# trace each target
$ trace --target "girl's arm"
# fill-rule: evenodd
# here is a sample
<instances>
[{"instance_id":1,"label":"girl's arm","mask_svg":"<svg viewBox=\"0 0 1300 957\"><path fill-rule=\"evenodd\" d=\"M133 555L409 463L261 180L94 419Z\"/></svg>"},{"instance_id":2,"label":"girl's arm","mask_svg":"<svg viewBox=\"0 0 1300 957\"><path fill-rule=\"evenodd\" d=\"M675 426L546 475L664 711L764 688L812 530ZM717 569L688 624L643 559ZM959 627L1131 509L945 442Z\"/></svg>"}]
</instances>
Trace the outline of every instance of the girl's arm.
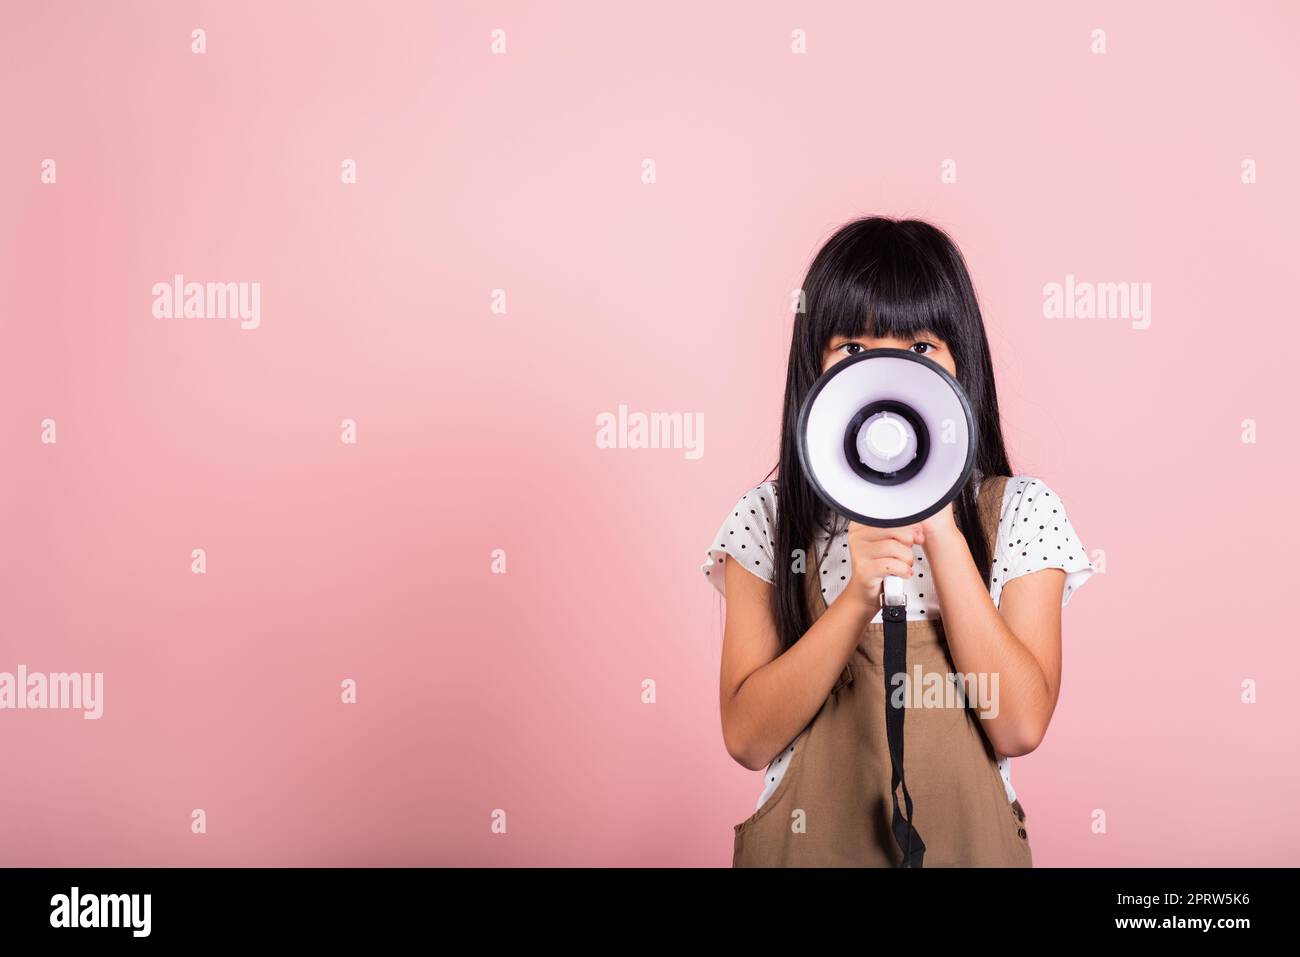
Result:
<instances>
[{"instance_id":1,"label":"girl's arm","mask_svg":"<svg viewBox=\"0 0 1300 957\"><path fill-rule=\"evenodd\" d=\"M954 666L960 674L997 675L997 685L990 681L984 686L997 691L996 716L983 718L982 726L999 755L1013 757L1033 751L1043 739L1059 695L1061 668L1061 610L1065 571L1052 567L1012 579L1002 590L1000 608L995 606L949 507L922 524L925 552L934 577L944 626ZM977 714L986 705L977 702Z\"/></svg>"},{"instance_id":2,"label":"girl's arm","mask_svg":"<svg viewBox=\"0 0 1300 957\"><path fill-rule=\"evenodd\" d=\"M826 699L860 639L863 629L879 609L880 585L885 574L910 576L913 559L913 528L877 529L850 523L848 538L852 575L846 587L806 633L783 654L773 610L773 587L730 559L725 564L726 614L720 685L720 699L723 736L729 755L749 770L761 770L808 725ZM815 561L810 563L808 574L817 574Z\"/></svg>"},{"instance_id":3,"label":"girl's arm","mask_svg":"<svg viewBox=\"0 0 1300 957\"><path fill-rule=\"evenodd\" d=\"M780 642L772 610L773 587L744 569L737 561L725 562L727 602L720 686L722 729L728 753L741 765L751 770L761 770L806 727L821 707L855 647L862 630L872 613L863 594L851 589L830 605L808 632L787 651L779 655Z\"/></svg>"}]
</instances>

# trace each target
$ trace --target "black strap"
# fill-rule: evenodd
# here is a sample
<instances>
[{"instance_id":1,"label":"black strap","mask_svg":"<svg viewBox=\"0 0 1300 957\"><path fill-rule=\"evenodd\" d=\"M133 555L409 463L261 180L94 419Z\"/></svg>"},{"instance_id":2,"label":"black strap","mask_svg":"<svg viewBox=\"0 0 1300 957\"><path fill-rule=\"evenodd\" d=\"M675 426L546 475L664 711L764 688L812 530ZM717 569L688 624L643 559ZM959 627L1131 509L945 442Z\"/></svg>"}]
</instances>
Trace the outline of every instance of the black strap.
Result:
<instances>
[{"instance_id":1,"label":"black strap","mask_svg":"<svg viewBox=\"0 0 1300 957\"><path fill-rule=\"evenodd\" d=\"M885 686L885 718L892 773L891 794L893 801L892 831L903 854L899 867L922 867L925 845L912 823L914 806L904 779L904 733L905 701L896 707L892 703L893 689L891 680L894 675L906 674L907 631L905 605L887 605L883 607L884 637L883 669ZM899 805L898 790L901 784L907 813L906 819L902 816Z\"/></svg>"}]
</instances>

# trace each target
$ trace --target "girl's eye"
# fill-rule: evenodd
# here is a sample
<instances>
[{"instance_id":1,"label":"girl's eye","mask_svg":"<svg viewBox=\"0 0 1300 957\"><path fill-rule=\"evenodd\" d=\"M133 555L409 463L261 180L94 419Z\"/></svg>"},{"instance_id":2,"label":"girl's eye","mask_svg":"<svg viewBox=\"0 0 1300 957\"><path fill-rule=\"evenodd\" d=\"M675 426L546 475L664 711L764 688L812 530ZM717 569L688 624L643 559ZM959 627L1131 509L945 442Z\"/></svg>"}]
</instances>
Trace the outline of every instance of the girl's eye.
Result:
<instances>
[{"instance_id":1,"label":"girl's eye","mask_svg":"<svg viewBox=\"0 0 1300 957\"><path fill-rule=\"evenodd\" d=\"M840 350L845 352L846 355L851 356L857 355L864 350L862 345L860 343L850 342L840 347Z\"/></svg>"},{"instance_id":2,"label":"girl's eye","mask_svg":"<svg viewBox=\"0 0 1300 957\"><path fill-rule=\"evenodd\" d=\"M920 354L924 355L935 348L932 343L924 342L918 342L913 344L912 349Z\"/></svg>"}]
</instances>

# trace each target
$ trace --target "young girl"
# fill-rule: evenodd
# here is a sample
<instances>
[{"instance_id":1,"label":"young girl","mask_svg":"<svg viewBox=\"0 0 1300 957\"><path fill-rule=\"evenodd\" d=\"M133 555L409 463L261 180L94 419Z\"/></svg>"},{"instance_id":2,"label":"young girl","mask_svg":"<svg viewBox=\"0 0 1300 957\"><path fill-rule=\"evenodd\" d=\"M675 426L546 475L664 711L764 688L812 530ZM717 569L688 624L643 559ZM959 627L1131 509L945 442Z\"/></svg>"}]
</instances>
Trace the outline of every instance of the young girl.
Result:
<instances>
[{"instance_id":1,"label":"young girl","mask_svg":"<svg viewBox=\"0 0 1300 957\"><path fill-rule=\"evenodd\" d=\"M891 830L891 767L884 720L881 588L887 574L905 580L908 671L961 677L963 688L983 688L983 700L942 707L909 691L904 743L907 790L915 802L912 823L924 841L924 866L1033 866L1024 810L1011 785L1008 758L1029 753L1041 743L1058 699L1061 665L1060 610L1094 570L1058 496L1041 478L1012 474L1003 442L990 356L979 306L962 256L946 233L925 222L874 217L855 220L836 232L814 259L804 284L805 310L795 319L788 366L777 477L746 492L728 513L701 569L727 601L720 688L723 735L729 754L749 770L767 769L756 811L735 827L733 866L898 866L904 855ZM885 530L843 520L822 505L800 466L795 431L801 405L818 377L837 362L864 350L885 347L916 351L947 369L968 393L979 436L975 470L958 497L941 512L913 526Z\"/></svg>"}]
</instances>

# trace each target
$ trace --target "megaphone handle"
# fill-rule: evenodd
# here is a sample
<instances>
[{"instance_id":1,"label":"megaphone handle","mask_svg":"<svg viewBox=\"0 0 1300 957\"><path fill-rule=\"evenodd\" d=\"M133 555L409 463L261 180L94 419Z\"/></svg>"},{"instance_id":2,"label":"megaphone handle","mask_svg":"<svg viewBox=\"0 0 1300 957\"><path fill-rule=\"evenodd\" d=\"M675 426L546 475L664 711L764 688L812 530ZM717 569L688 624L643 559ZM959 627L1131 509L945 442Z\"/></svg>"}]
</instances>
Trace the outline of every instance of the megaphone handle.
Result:
<instances>
[{"instance_id":1,"label":"megaphone handle","mask_svg":"<svg viewBox=\"0 0 1300 957\"><path fill-rule=\"evenodd\" d=\"M899 576L887 575L883 580L883 605L905 605L905 600L903 580Z\"/></svg>"}]
</instances>

